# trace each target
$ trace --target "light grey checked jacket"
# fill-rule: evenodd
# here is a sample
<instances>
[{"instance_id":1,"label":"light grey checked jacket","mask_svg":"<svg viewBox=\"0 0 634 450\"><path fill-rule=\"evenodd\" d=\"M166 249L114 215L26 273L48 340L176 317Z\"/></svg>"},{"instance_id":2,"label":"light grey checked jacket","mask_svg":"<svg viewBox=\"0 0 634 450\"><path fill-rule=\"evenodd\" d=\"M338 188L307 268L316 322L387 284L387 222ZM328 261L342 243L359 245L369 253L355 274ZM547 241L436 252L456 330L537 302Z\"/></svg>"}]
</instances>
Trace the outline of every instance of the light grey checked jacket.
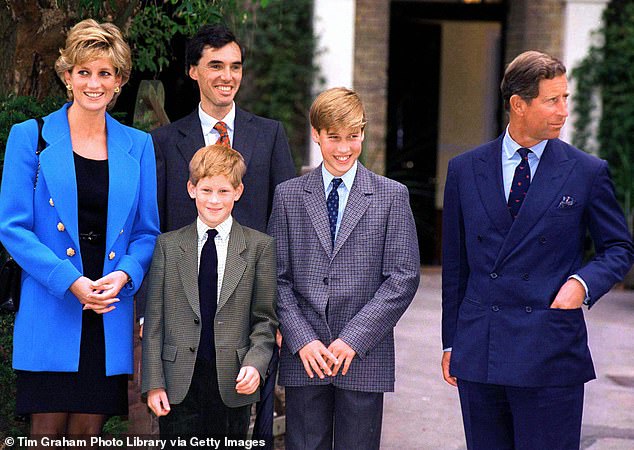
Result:
<instances>
[{"instance_id":1,"label":"light grey checked jacket","mask_svg":"<svg viewBox=\"0 0 634 450\"><path fill-rule=\"evenodd\" d=\"M394 391L395 372L393 329L413 298L419 283L419 254L416 231L407 189L404 185L372 173L359 163L355 180L351 188L335 244L332 249L321 166L304 176L280 184L276 190L268 233L276 238L278 265L278 314L283 338L280 366L280 385L291 386L332 383L340 388L370 392ZM311 340L319 339L327 346L338 337L353 348L357 353L347 374L321 380L308 378L297 352Z\"/></svg>"},{"instance_id":2,"label":"light grey checked jacket","mask_svg":"<svg viewBox=\"0 0 634 450\"><path fill-rule=\"evenodd\" d=\"M261 380L265 379L267 368L272 355L277 320L275 312L276 289L275 270L276 265L274 243L271 237L241 225L234 219L229 239L225 271L214 324L214 331L219 389L224 403L230 407L238 407L259 401L259 389L252 395L237 394L235 388L237 375L241 366L253 366L260 372ZM200 310L198 290L197 231L195 222L185 227L159 236L148 277L148 293L144 328L142 364L142 390L144 394L155 388L165 388L171 405L181 403L190 387L200 338Z\"/></svg>"}]
</instances>

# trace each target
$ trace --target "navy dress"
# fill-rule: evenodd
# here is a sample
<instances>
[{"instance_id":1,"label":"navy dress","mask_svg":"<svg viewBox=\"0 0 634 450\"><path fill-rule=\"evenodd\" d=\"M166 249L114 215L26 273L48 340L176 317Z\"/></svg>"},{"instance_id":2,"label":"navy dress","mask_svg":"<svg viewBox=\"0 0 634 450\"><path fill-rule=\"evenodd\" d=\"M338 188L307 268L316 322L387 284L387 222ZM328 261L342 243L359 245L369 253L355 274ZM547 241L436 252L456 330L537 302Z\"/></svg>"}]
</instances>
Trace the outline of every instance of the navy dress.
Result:
<instances>
[{"instance_id":1,"label":"navy dress","mask_svg":"<svg viewBox=\"0 0 634 450\"><path fill-rule=\"evenodd\" d=\"M128 410L127 391L127 375L105 376L105 348L103 316L88 310L83 312L80 356L78 372L44 372L16 371L17 381L16 413L20 415L35 413L62 412L113 415L126 415ZM109 178L108 161L88 159L74 153L78 202L78 225L80 237L80 246L84 275L92 280L96 280L102 277L105 254L105 245Z\"/></svg>"}]
</instances>

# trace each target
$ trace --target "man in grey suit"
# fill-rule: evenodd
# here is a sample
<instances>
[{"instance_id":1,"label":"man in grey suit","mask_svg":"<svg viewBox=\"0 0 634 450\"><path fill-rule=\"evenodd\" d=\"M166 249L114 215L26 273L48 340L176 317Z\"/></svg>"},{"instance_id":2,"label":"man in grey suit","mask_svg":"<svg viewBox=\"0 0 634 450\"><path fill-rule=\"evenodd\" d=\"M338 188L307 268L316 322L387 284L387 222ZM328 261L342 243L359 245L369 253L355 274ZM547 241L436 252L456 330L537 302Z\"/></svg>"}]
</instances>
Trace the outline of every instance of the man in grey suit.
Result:
<instances>
[{"instance_id":1,"label":"man in grey suit","mask_svg":"<svg viewBox=\"0 0 634 450\"><path fill-rule=\"evenodd\" d=\"M280 359L280 384L286 386L286 450L307 449L379 449L384 391L393 391L395 374L393 329L413 298L419 282L419 254L416 231L406 186L368 171L358 162L366 120L362 104L355 91L336 87L320 94L311 106L310 117L313 140L321 146L323 164L312 172L281 184L275 192L269 231L276 240L278 264L278 315L284 339Z\"/></svg>"}]
</instances>

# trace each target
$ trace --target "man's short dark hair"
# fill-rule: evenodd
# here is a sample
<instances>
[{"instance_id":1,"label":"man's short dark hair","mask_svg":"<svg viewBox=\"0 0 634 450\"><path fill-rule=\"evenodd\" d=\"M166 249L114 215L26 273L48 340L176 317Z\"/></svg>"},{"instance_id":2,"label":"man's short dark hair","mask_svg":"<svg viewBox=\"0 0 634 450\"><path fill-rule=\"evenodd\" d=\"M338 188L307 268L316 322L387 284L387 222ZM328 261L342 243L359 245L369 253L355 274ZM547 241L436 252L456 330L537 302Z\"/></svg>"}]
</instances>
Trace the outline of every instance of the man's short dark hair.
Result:
<instances>
[{"instance_id":1,"label":"man's short dark hair","mask_svg":"<svg viewBox=\"0 0 634 450\"><path fill-rule=\"evenodd\" d=\"M205 25L199 29L197 33L188 41L186 48L186 71L192 66L196 66L202 56L205 47L209 47L217 49L221 48L228 44L235 42L240 49L242 62L244 62L245 56L245 52L244 48L238 41L233 32L223 25Z\"/></svg>"},{"instance_id":2,"label":"man's short dark hair","mask_svg":"<svg viewBox=\"0 0 634 450\"><path fill-rule=\"evenodd\" d=\"M507 67L500 87L505 110L509 111L510 107L510 98L514 95L518 95L528 103L539 95L539 84L542 79L552 79L566 73L565 65L558 59L544 53L536 51L527 51L517 56Z\"/></svg>"}]
</instances>

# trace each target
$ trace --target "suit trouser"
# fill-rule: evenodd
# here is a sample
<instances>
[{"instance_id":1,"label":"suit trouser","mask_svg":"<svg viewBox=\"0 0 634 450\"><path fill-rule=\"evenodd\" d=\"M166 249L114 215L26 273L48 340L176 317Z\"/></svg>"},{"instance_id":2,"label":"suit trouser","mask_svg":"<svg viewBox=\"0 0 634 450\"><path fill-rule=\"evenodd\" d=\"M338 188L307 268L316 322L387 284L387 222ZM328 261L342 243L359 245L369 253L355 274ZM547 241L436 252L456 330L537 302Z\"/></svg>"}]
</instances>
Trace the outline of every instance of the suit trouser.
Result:
<instances>
[{"instance_id":1,"label":"suit trouser","mask_svg":"<svg viewBox=\"0 0 634 450\"><path fill-rule=\"evenodd\" d=\"M578 450L580 446L580 438L584 391L584 384L570 386L527 388L478 383L459 379L458 385L467 446L469 450Z\"/></svg>"},{"instance_id":2,"label":"suit trouser","mask_svg":"<svg viewBox=\"0 0 634 450\"><path fill-rule=\"evenodd\" d=\"M354 391L341 389L330 384L323 385L296 387L286 387L286 425L285 446L286 450L366 450L379 450L381 433L383 402L383 393Z\"/></svg>"},{"instance_id":3,"label":"suit trouser","mask_svg":"<svg viewBox=\"0 0 634 450\"><path fill-rule=\"evenodd\" d=\"M276 344L274 348L273 354L268 367L266 380L260 392L260 400L256 405L256 419L254 424L253 439L260 440L265 440L266 444L262 449L265 450L271 450L273 447L273 426L274 412L275 390L279 359L279 348Z\"/></svg>"},{"instance_id":4,"label":"suit trouser","mask_svg":"<svg viewBox=\"0 0 634 450\"><path fill-rule=\"evenodd\" d=\"M224 442L224 436L234 439L246 439L249 425L251 405L235 408L227 407L223 402L219 391L215 361L207 361L200 358L196 360L194 371L189 389L182 403L171 405L170 413L159 418L160 437L168 442L178 436L185 438L189 444L190 437L208 438L206 437L220 438ZM182 445L173 448L183 449ZM201 448L196 445L191 448Z\"/></svg>"}]
</instances>

